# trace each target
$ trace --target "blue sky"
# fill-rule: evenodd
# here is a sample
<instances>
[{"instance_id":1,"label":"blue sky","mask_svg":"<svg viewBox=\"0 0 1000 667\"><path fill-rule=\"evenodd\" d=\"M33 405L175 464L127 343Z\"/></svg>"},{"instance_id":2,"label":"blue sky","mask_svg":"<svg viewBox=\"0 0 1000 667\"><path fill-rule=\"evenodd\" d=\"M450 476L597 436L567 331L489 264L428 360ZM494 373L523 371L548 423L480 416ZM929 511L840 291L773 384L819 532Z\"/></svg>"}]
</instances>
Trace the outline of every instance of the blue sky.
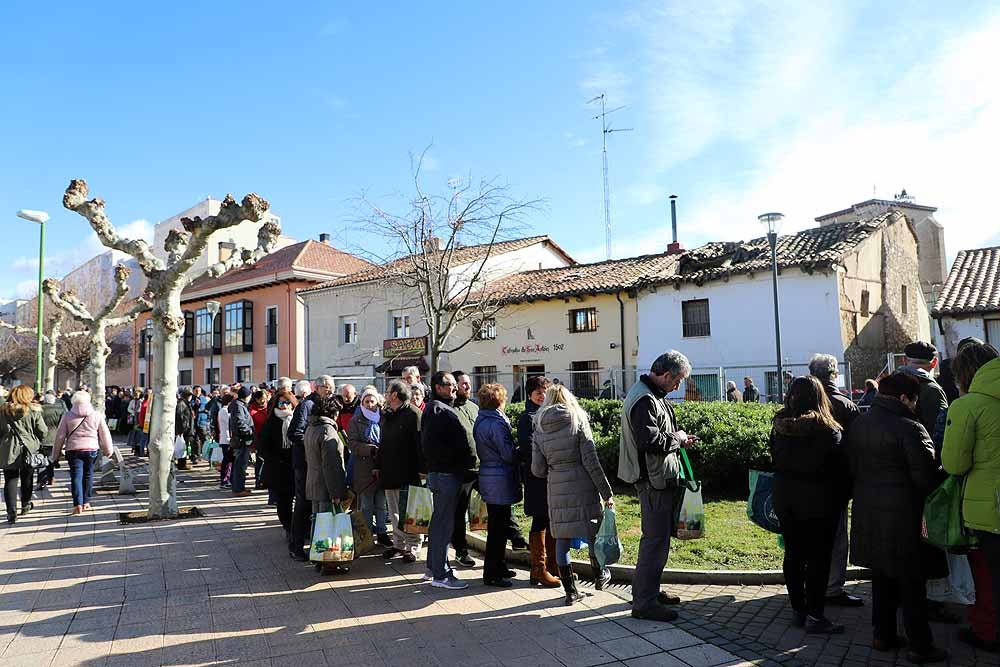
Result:
<instances>
[{"instance_id":1,"label":"blue sky","mask_svg":"<svg viewBox=\"0 0 1000 667\"><path fill-rule=\"evenodd\" d=\"M963 248L1000 242L993 193L1000 136L1000 13L995 3L910 3L648 2L618 6L579 2L466 4L309 2L42 3L13 0L0 9L0 86L5 98L0 114L0 229L4 229L2 298L29 291L36 269L37 229L13 216L18 208L47 209L53 216L49 241L50 275L60 275L99 249L84 220L61 209L61 195L70 178L85 177L118 225L134 234L206 197L257 191L269 199L289 235L306 239L326 230L344 247L368 243L353 226L358 193L409 193L409 155L433 143L424 173L424 188L445 192L452 177L501 177L517 197L546 199L546 207L528 221L583 261L604 258L600 127L587 100L605 90L612 106L626 105L613 122L636 131L611 136L610 157L616 256L660 251L669 240L667 194L678 193L681 240L690 247L708 240L750 238L761 234L755 216L768 209L785 212L788 231L813 226L812 218L876 195L888 198L904 187L921 203L939 206L950 257Z\"/></svg>"}]
</instances>

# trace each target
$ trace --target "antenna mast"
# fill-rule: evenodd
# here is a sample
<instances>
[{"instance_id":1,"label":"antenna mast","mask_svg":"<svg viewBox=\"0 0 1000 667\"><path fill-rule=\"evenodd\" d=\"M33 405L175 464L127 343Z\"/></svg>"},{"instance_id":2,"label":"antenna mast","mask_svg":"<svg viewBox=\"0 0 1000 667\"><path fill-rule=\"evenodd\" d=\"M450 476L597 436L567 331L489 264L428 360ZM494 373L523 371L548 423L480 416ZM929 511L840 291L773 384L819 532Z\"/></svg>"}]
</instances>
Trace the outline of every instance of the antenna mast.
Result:
<instances>
[{"instance_id":1,"label":"antenna mast","mask_svg":"<svg viewBox=\"0 0 1000 667\"><path fill-rule=\"evenodd\" d=\"M633 128L627 128L615 129L608 126L607 116L626 107L621 106L611 110L606 110L606 92L588 101L588 104L600 101L601 107L601 113L593 118L602 120L602 147L603 169L604 209L606 240L606 259L612 259L612 230L610 202L609 172L607 150L607 136L614 132L626 132L633 131Z\"/></svg>"}]
</instances>

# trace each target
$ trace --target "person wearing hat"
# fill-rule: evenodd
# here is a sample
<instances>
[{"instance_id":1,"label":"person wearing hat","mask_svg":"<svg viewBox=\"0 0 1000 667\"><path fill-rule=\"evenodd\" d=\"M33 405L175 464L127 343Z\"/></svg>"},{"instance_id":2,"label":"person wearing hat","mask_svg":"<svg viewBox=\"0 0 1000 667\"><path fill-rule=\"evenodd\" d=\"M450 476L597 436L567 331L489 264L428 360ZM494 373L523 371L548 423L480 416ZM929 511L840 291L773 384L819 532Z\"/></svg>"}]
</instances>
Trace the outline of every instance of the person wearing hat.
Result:
<instances>
[{"instance_id":1,"label":"person wearing hat","mask_svg":"<svg viewBox=\"0 0 1000 667\"><path fill-rule=\"evenodd\" d=\"M228 407L229 415L230 449L233 461L231 478L233 496L240 497L250 496L252 492L246 488L246 469L249 461L250 451L254 436L254 428L248 405L251 394L251 389L241 386L237 392L237 400L232 401Z\"/></svg>"},{"instance_id":2,"label":"person wearing hat","mask_svg":"<svg viewBox=\"0 0 1000 667\"><path fill-rule=\"evenodd\" d=\"M945 392L949 405L959 398L960 394L952 369L953 357L941 360L939 367L939 373L938 382ZM954 356L957 357L962 351L966 347L970 345L985 345L984 341L975 337L966 337L958 342Z\"/></svg>"},{"instance_id":3,"label":"person wearing hat","mask_svg":"<svg viewBox=\"0 0 1000 667\"><path fill-rule=\"evenodd\" d=\"M924 426L928 433L933 433L940 412L947 410L948 402L945 392L935 379L932 373L938 364L937 350L932 344L922 341L916 341L904 347L905 363L899 370L904 373L914 376L920 384L920 391L918 401L915 409L919 421Z\"/></svg>"}]
</instances>

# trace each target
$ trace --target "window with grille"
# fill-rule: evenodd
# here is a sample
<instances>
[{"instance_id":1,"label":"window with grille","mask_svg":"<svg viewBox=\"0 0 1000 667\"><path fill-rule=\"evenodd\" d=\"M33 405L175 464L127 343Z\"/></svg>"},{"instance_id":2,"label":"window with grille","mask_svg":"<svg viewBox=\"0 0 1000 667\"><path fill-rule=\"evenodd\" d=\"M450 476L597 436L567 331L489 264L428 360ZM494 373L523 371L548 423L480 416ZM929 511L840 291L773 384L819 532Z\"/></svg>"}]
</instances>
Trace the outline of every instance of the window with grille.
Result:
<instances>
[{"instance_id":1,"label":"window with grille","mask_svg":"<svg viewBox=\"0 0 1000 667\"><path fill-rule=\"evenodd\" d=\"M688 377L686 382L694 385L701 400L711 401L720 399L720 378L718 374L696 374Z\"/></svg>"},{"instance_id":2,"label":"window with grille","mask_svg":"<svg viewBox=\"0 0 1000 667\"><path fill-rule=\"evenodd\" d=\"M253 303L247 299L227 304L224 308L225 325L224 340L224 351L229 352L249 352L253 350L253 333L252 329L253 313Z\"/></svg>"},{"instance_id":3,"label":"window with grille","mask_svg":"<svg viewBox=\"0 0 1000 667\"><path fill-rule=\"evenodd\" d=\"M776 402L779 397L778 382L777 380L778 376L777 371L766 371L765 374L766 402Z\"/></svg>"},{"instance_id":4,"label":"window with grille","mask_svg":"<svg viewBox=\"0 0 1000 667\"><path fill-rule=\"evenodd\" d=\"M496 321L494 317L482 320L473 321L473 329L474 339L479 340L496 340Z\"/></svg>"},{"instance_id":5,"label":"window with grille","mask_svg":"<svg viewBox=\"0 0 1000 667\"><path fill-rule=\"evenodd\" d=\"M593 332L597 330L597 308L593 308L573 309L569 311L569 333Z\"/></svg>"},{"instance_id":6,"label":"window with grille","mask_svg":"<svg viewBox=\"0 0 1000 667\"><path fill-rule=\"evenodd\" d=\"M277 313L277 306L271 306L266 308L265 315L265 345L277 345L278 330Z\"/></svg>"},{"instance_id":7,"label":"window with grille","mask_svg":"<svg viewBox=\"0 0 1000 667\"><path fill-rule=\"evenodd\" d=\"M395 311L390 311L390 336L397 339L410 337L410 316L400 309Z\"/></svg>"},{"instance_id":8,"label":"window with grille","mask_svg":"<svg viewBox=\"0 0 1000 667\"><path fill-rule=\"evenodd\" d=\"M251 380L251 367L247 364L242 366L236 366L235 371L235 381L241 383L249 383Z\"/></svg>"},{"instance_id":9,"label":"window with grille","mask_svg":"<svg viewBox=\"0 0 1000 667\"><path fill-rule=\"evenodd\" d=\"M201 356L217 355L222 353L222 316L216 315L213 328L213 319L209 311L205 307L195 311L194 344L195 354Z\"/></svg>"},{"instance_id":10,"label":"window with grille","mask_svg":"<svg viewBox=\"0 0 1000 667\"><path fill-rule=\"evenodd\" d=\"M179 373L178 384L181 386L191 386L193 383L193 370L180 370Z\"/></svg>"},{"instance_id":11,"label":"window with grille","mask_svg":"<svg viewBox=\"0 0 1000 667\"><path fill-rule=\"evenodd\" d=\"M590 361L576 361L572 362L572 391L579 398L597 398L599 391L600 382L599 371L599 362L595 360Z\"/></svg>"},{"instance_id":12,"label":"window with grille","mask_svg":"<svg viewBox=\"0 0 1000 667\"><path fill-rule=\"evenodd\" d=\"M184 328L182 336L181 356L186 358L194 356L195 317L194 313L190 311L184 311Z\"/></svg>"},{"instance_id":13,"label":"window with grille","mask_svg":"<svg viewBox=\"0 0 1000 667\"><path fill-rule=\"evenodd\" d=\"M706 337L711 335L709 303L709 299L700 299L682 302L682 319L683 337Z\"/></svg>"},{"instance_id":14,"label":"window with grille","mask_svg":"<svg viewBox=\"0 0 1000 667\"><path fill-rule=\"evenodd\" d=\"M866 289L862 291L861 295L860 312L861 316L866 317L870 316L870 292Z\"/></svg>"},{"instance_id":15,"label":"window with grille","mask_svg":"<svg viewBox=\"0 0 1000 667\"><path fill-rule=\"evenodd\" d=\"M273 363L269 363L267 366L267 382L274 382L277 378L277 364Z\"/></svg>"},{"instance_id":16,"label":"window with grille","mask_svg":"<svg viewBox=\"0 0 1000 667\"><path fill-rule=\"evenodd\" d=\"M479 390L483 385L497 382L497 366L476 366L473 371L474 391L478 393Z\"/></svg>"}]
</instances>

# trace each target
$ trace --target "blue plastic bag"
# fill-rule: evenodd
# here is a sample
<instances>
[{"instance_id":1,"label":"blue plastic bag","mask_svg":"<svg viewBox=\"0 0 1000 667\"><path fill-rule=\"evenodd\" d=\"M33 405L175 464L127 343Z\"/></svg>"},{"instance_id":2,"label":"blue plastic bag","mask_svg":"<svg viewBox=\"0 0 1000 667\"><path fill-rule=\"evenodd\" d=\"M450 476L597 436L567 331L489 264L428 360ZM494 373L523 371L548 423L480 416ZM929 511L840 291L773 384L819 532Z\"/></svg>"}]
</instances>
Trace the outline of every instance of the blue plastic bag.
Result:
<instances>
[{"instance_id":1,"label":"blue plastic bag","mask_svg":"<svg viewBox=\"0 0 1000 667\"><path fill-rule=\"evenodd\" d=\"M572 538L570 544L571 549L577 550L582 549L587 547L587 543L585 539L581 538Z\"/></svg>"},{"instance_id":2,"label":"blue plastic bag","mask_svg":"<svg viewBox=\"0 0 1000 667\"><path fill-rule=\"evenodd\" d=\"M771 532L780 534L782 532L779 520L774 510L773 503L774 477L773 473L754 470L749 470L749 485L750 491L747 506L747 516L755 524Z\"/></svg>"},{"instance_id":3,"label":"blue plastic bag","mask_svg":"<svg viewBox=\"0 0 1000 667\"><path fill-rule=\"evenodd\" d=\"M618 562L621 556L621 547L618 536L614 509L605 507L601 524L596 536L594 546L594 554L598 564L602 569Z\"/></svg>"}]
</instances>

